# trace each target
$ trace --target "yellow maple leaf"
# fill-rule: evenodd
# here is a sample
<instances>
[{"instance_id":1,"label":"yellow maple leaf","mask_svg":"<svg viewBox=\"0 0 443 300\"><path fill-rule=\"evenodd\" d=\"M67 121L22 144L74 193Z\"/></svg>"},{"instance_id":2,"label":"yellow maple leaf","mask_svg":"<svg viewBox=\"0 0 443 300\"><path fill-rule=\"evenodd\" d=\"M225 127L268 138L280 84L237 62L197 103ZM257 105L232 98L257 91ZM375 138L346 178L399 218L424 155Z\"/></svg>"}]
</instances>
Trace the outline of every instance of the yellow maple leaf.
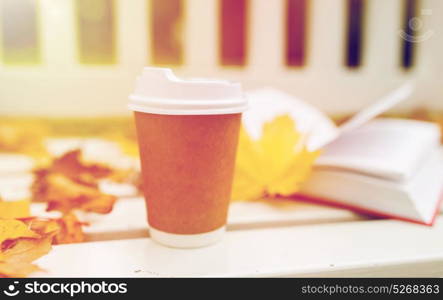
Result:
<instances>
[{"instance_id":1,"label":"yellow maple leaf","mask_svg":"<svg viewBox=\"0 0 443 300\"><path fill-rule=\"evenodd\" d=\"M21 238L39 238L40 236L29 228L26 224L21 221L12 219L0 219L0 245L6 240Z\"/></svg>"},{"instance_id":2,"label":"yellow maple leaf","mask_svg":"<svg viewBox=\"0 0 443 300\"><path fill-rule=\"evenodd\" d=\"M297 192L300 186L308 177L311 171L313 163L319 154L319 151L311 152L306 149L305 144L304 136L296 130L293 119L287 115L277 116L273 121L264 124L262 136L259 140L255 141L250 138L245 130L241 128L237 157L236 168L233 185L232 200L252 200L272 195L289 195Z\"/></svg>"},{"instance_id":3,"label":"yellow maple leaf","mask_svg":"<svg viewBox=\"0 0 443 300\"><path fill-rule=\"evenodd\" d=\"M46 254L51 250L52 239L53 239L52 235L47 235L40 238L23 238L23 237L16 239L12 245L7 249L0 253L0 277L24 277L41 269L33 263L33 261Z\"/></svg>"},{"instance_id":4,"label":"yellow maple leaf","mask_svg":"<svg viewBox=\"0 0 443 300\"><path fill-rule=\"evenodd\" d=\"M24 218L29 216L30 214L30 201L26 200L16 201L2 201L0 198L0 218L5 219Z\"/></svg>"},{"instance_id":5,"label":"yellow maple leaf","mask_svg":"<svg viewBox=\"0 0 443 300\"><path fill-rule=\"evenodd\" d=\"M4 262L0 261L0 278L5 278L10 277L14 278L21 277L25 277L32 273L39 271L40 271L40 269L37 265L27 262L19 262L21 261L11 263L7 262Z\"/></svg>"},{"instance_id":6,"label":"yellow maple leaf","mask_svg":"<svg viewBox=\"0 0 443 300\"><path fill-rule=\"evenodd\" d=\"M43 141L44 137L49 134L49 128L41 122L21 119L15 120L2 120L0 127L0 151L25 153L36 158L46 157L47 153Z\"/></svg>"},{"instance_id":7,"label":"yellow maple leaf","mask_svg":"<svg viewBox=\"0 0 443 300\"><path fill-rule=\"evenodd\" d=\"M55 221L49 220L35 220L35 218L30 217L23 219L0 219L0 277L23 277L41 269L32 262L40 257L46 254L50 251L54 237L59 231L59 227Z\"/></svg>"}]
</instances>

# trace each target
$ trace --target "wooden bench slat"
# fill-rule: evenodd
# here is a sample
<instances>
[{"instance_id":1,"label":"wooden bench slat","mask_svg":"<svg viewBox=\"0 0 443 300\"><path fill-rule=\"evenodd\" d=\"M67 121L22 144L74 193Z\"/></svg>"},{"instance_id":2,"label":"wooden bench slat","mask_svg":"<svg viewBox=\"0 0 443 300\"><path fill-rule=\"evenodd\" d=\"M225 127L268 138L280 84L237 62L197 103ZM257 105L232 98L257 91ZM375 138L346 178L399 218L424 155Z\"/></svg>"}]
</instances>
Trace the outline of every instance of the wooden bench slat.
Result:
<instances>
[{"instance_id":1,"label":"wooden bench slat","mask_svg":"<svg viewBox=\"0 0 443 300\"><path fill-rule=\"evenodd\" d=\"M309 204L292 201L278 201L265 200L253 202L234 202L231 204L228 222L228 230L240 230L258 228L264 228L284 226L289 226L299 224L312 224L338 222L346 222L359 220L364 218L356 214L346 210L332 208ZM88 241L109 240L144 237L148 236L147 228L145 203L142 197L136 197L136 198L124 199L117 201L113 210L110 214L105 215L101 215L89 213L79 213L80 219L89 222L90 226L85 226L84 229ZM36 203L32 205L32 215L55 217L54 213L49 213L45 212L45 203Z\"/></svg>"},{"instance_id":2,"label":"wooden bench slat","mask_svg":"<svg viewBox=\"0 0 443 300\"><path fill-rule=\"evenodd\" d=\"M206 248L194 249L174 249L161 246L147 238L65 245L55 246L51 253L38 260L39 266L45 269L46 273L38 273L37 276L84 276L101 277L202 276L348 276L443 276L443 217L439 217L435 226L430 227L391 220L383 220L297 226L229 232L221 243Z\"/></svg>"}]
</instances>

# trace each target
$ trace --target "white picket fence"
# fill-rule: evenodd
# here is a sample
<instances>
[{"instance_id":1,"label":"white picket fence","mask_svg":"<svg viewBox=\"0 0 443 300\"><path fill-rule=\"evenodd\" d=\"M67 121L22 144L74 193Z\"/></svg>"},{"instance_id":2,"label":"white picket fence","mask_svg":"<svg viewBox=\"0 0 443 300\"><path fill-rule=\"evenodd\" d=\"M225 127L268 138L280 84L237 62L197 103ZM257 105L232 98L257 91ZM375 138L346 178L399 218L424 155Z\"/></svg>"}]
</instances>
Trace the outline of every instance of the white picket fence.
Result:
<instances>
[{"instance_id":1,"label":"white picket fence","mask_svg":"<svg viewBox=\"0 0 443 300\"><path fill-rule=\"evenodd\" d=\"M366 7L366 24L364 38L364 55L361 68L349 69L344 66L345 10L346 0L309 0L307 64L301 68L288 68L284 62L284 42L285 0L251 0L249 5L248 62L244 68L226 68L218 64L218 31L219 21L217 0L187 0L185 5L184 22L184 65L175 69L179 74L185 76L205 76L226 78L243 82L246 88L268 85L281 88L308 101L329 113L343 113L357 110L407 79L414 79L418 85L415 96L403 109L421 105L443 110L443 50L443 0L422 0L419 10L426 9L427 14L420 17L424 24L419 34L431 33L429 38L416 44L415 65L407 71L400 67L401 43L400 31L403 23L403 0L368 0ZM14 115L18 114L60 116L74 115L79 116L121 114L126 114L127 95L131 91L135 77L150 60L149 49L149 6L146 0L116 0L118 64L106 66L91 66L78 64L75 29L74 0L37 0L41 31L43 64L36 66L12 66L0 65L0 114Z\"/></svg>"}]
</instances>

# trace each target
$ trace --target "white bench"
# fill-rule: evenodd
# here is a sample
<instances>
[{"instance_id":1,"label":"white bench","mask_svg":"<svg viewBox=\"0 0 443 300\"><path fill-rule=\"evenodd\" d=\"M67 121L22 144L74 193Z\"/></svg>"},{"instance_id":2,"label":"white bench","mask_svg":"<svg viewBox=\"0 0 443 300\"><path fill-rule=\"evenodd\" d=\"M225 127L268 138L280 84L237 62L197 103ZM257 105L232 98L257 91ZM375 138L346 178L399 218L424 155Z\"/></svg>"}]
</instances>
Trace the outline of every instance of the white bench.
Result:
<instances>
[{"instance_id":1,"label":"white bench","mask_svg":"<svg viewBox=\"0 0 443 300\"><path fill-rule=\"evenodd\" d=\"M391 220L368 220L302 225L272 226L255 229L242 229L230 230L222 242L210 247L198 249L177 249L167 248L157 244L147 237L56 246L49 254L41 258L37 263L46 270L37 276L115 277L200 276L234 277L241 276L443 276L443 217L439 217L436 224L433 228Z\"/></svg>"},{"instance_id":2,"label":"white bench","mask_svg":"<svg viewBox=\"0 0 443 300\"><path fill-rule=\"evenodd\" d=\"M107 276L127 277L174 276L365 276L443 276L443 216L439 216L435 225L430 227L392 220L370 220L346 210L289 201L266 200L255 202L235 202L231 204L228 229L225 239L219 244L205 248L185 250L167 248L150 241L145 218L145 209L142 197L119 199L111 213L107 215L85 214L79 216L84 220L90 221L91 226L85 227L86 243L54 246L51 252L37 261L38 265L45 270L35 276L64 276L68 277ZM30 175L23 172L12 172L9 168L6 174L0 170L0 193L19 198L29 194ZM49 214L44 211L44 204L36 203L32 205L32 214L42 216ZM0 166L6 159L11 163L11 156L0 156ZM24 164L18 164L22 169Z\"/></svg>"}]
</instances>

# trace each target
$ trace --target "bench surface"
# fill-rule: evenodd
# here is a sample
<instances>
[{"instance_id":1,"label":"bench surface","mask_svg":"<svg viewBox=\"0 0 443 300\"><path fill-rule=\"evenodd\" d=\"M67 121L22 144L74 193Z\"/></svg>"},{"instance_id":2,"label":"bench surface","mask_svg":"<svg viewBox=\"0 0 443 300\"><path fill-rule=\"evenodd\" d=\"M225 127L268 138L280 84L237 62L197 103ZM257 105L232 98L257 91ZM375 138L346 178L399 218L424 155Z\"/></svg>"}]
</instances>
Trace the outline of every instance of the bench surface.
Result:
<instances>
[{"instance_id":1,"label":"bench surface","mask_svg":"<svg viewBox=\"0 0 443 300\"><path fill-rule=\"evenodd\" d=\"M158 245L149 238L144 202L142 197L123 197L117 201L112 213L105 215L81 213L80 218L91 223L85 229L86 239L84 243L54 246L51 252L35 262L44 270L34 276L65 277L147 277L215 276L219 277L246 276L443 276L443 215L438 217L435 225L431 227L393 220L371 220L346 210L292 201L263 200L254 202L233 202L230 207L227 233L223 241L215 245L198 249L173 249ZM29 195L29 185L32 179L23 158L17 158L17 165L10 155L0 155L0 194L5 198L22 198ZM44 212L44 204L36 203L31 206L32 214L42 216L55 214Z\"/></svg>"}]
</instances>

